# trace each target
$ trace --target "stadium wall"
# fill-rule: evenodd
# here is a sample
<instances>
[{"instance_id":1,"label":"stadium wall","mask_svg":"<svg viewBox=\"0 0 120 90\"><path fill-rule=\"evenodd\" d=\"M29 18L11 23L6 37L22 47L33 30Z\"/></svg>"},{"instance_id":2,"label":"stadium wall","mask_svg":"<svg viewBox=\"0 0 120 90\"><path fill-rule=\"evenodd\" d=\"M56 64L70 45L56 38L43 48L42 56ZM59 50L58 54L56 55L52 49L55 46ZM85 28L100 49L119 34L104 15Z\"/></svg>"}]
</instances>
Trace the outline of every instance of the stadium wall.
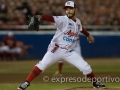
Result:
<instances>
[{"instance_id":1,"label":"stadium wall","mask_svg":"<svg viewBox=\"0 0 120 90\"><path fill-rule=\"evenodd\" d=\"M85 36L81 34L80 36L80 40L82 52L83 57L88 58L105 57L120 57L120 32L89 32L94 36L95 40L95 43L93 44L89 44L87 41ZM18 40L23 41L26 45L28 44L32 44L33 46L33 48L28 50L30 58L37 58L35 59L41 58L43 57L47 50L47 48L55 32L53 31L38 31L40 32L32 31L28 31L20 32L22 31L17 31L13 33L15 34L14 35L17 39ZM2 40L3 37L6 36L8 32L5 32L1 31L0 34L0 39Z\"/></svg>"}]
</instances>

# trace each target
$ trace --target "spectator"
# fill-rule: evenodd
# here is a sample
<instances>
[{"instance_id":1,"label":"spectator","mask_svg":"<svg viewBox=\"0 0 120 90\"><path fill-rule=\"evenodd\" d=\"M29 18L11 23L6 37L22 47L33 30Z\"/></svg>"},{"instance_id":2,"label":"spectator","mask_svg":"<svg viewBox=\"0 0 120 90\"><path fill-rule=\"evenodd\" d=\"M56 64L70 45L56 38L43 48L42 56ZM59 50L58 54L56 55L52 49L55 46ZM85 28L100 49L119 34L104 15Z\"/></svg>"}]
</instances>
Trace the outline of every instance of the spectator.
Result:
<instances>
[{"instance_id":1,"label":"spectator","mask_svg":"<svg viewBox=\"0 0 120 90\"><path fill-rule=\"evenodd\" d=\"M8 12L7 7L5 4L1 4L0 7L0 21L6 22L8 20L7 16Z\"/></svg>"},{"instance_id":2,"label":"spectator","mask_svg":"<svg viewBox=\"0 0 120 90\"><path fill-rule=\"evenodd\" d=\"M26 16L26 20L30 19L28 17L28 15L32 15L31 7L29 6L27 2L23 2L22 4L23 5L15 8L18 10L22 10L22 11L25 15Z\"/></svg>"},{"instance_id":3,"label":"spectator","mask_svg":"<svg viewBox=\"0 0 120 90\"><path fill-rule=\"evenodd\" d=\"M21 0L18 2L15 0L4 0L0 0L1 6L1 10L0 17L2 17L1 21L2 20L8 20L6 24L5 22L4 24L9 25L23 25L27 24L28 17L26 16L31 15L40 14L55 15L64 15L62 7L63 3L67 1L67 0L33 0ZM120 2L120 0L105 0L104 2L101 0L74 0L77 4L79 12L77 16L81 21L83 25L96 25L101 26L106 25L110 26L109 25L116 27L120 25L120 13L119 15L120 10L119 6ZM42 25L46 25L51 24L51 23L43 21L42 20ZM5 28L0 28L0 29L4 29ZM120 28L116 29L119 30L120 30ZM9 30L11 29L7 29L5 30ZM13 30L17 30L19 29L15 29ZM5 2L3 3L2 1L3 1ZM2 26L1 22L0 23ZM108 29L111 30L113 29ZM40 2L40 6L39 4ZM8 18L7 16L8 14Z\"/></svg>"}]
</instances>

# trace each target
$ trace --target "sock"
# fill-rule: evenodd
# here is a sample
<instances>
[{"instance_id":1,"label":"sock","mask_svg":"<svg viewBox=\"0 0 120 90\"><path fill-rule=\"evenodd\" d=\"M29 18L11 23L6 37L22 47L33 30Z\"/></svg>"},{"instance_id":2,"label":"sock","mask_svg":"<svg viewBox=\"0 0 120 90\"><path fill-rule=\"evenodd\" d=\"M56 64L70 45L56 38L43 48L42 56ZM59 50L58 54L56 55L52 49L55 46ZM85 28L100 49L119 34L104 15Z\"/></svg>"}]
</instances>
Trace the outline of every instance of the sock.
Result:
<instances>
[{"instance_id":1,"label":"sock","mask_svg":"<svg viewBox=\"0 0 120 90\"><path fill-rule=\"evenodd\" d=\"M43 70L40 70L36 65L28 76L26 80L27 81L30 83L33 79L37 77L42 71Z\"/></svg>"},{"instance_id":2,"label":"sock","mask_svg":"<svg viewBox=\"0 0 120 90\"><path fill-rule=\"evenodd\" d=\"M92 83L97 81L96 80L96 79L93 72L91 72L91 73L86 75L87 77L88 79L89 77L89 81L90 79Z\"/></svg>"},{"instance_id":3,"label":"sock","mask_svg":"<svg viewBox=\"0 0 120 90\"><path fill-rule=\"evenodd\" d=\"M62 69L63 63L59 63L58 66L59 74L63 73L62 72Z\"/></svg>"}]
</instances>

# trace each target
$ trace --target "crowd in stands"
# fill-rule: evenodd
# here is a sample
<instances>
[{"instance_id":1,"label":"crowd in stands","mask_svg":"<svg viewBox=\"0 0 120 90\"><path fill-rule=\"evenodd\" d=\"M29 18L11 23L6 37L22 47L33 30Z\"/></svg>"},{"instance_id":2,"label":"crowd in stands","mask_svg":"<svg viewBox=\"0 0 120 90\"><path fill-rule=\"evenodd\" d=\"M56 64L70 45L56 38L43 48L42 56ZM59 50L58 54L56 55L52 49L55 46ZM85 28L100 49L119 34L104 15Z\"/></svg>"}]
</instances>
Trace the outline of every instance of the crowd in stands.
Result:
<instances>
[{"instance_id":1,"label":"crowd in stands","mask_svg":"<svg viewBox=\"0 0 120 90\"><path fill-rule=\"evenodd\" d=\"M49 15L65 15L65 10L64 12L63 6L67 0L0 0L0 26L0 30L4 29L5 30L9 30L11 29L3 28L1 26L12 25L27 25L28 23L28 15L44 14ZM120 24L120 0L72 0L77 4L78 10L77 17L80 19L83 25L108 25L119 26ZM42 20L42 25L51 25L52 23L47 22L43 21Z\"/></svg>"}]
</instances>

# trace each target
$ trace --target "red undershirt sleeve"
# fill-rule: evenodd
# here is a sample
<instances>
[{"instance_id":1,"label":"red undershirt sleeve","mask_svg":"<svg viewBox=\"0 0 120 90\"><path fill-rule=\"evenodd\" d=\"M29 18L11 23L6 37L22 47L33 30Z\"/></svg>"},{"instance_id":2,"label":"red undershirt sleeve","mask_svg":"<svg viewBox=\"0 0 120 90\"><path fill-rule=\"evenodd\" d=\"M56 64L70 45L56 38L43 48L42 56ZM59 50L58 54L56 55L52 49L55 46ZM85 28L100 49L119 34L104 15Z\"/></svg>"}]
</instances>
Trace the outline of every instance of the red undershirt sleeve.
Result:
<instances>
[{"instance_id":1,"label":"red undershirt sleeve","mask_svg":"<svg viewBox=\"0 0 120 90\"><path fill-rule=\"evenodd\" d=\"M86 36L88 37L90 35L88 31L82 26L82 30L81 33L82 33Z\"/></svg>"},{"instance_id":2,"label":"red undershirt sleeve","mask_svg":"<svg viewBox=\"0 0 120 90\"><path fill-rule=\"evenodd\" d=\"M53 22L55 22L53 16L47 15L41 15L41 19L47 21L55 23Z\"/></svg>"}]
</instances>

